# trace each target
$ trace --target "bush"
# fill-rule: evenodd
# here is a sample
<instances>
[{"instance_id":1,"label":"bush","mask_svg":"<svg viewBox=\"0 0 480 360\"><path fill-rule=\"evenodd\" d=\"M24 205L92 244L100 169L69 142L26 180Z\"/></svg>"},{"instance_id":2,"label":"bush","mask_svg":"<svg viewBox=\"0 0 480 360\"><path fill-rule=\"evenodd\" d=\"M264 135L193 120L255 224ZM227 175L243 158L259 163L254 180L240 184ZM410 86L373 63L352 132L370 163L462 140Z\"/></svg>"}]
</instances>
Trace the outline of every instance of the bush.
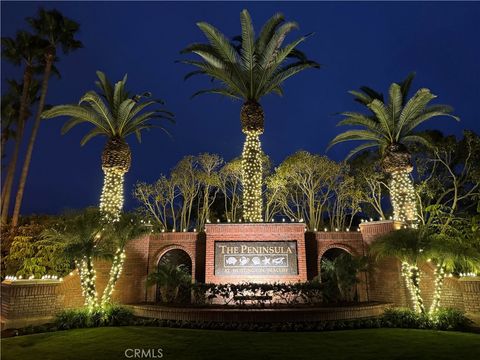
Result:
<instances>
[{"instance_id":1,"label":"bush","mask_svg":"<svg viewBox=\"0 0 480 360\"><path fill-rule=\"evenodd\" d=\"M110 305L102 309L96 309L91 312L86 308L73 309L65 310L56 315L55 326L60 330L65 330L78 328L82 328L106 326L122 326L133 325L135 321L135 317L130 309L116 305Z\"/></svg>"},{"instance_id":2,"label":"bush","mask_svg":"<svg viewBox=\"0 0 480 360\"><path fill-rule=\"evenodd\" d=\"M425 315L419 314L410 309L406 308L388 308L384 313L382 319L383 326L387 327L400 328L429 328L430 326L428 317Z\"/></svg>"},{"instance_id":3,"label":"bush","mask_svg":"<svg viewBox=\"0 0 480 360\"><path fill-rule=\"evenodd\" d=\"M412 328L445 330L466 330L470 326L471 322L465 315L463 311L451 308L441 309L431 316L424 314L419 314L408 308L390 308L385 311L382 317L382 326L387 327Z\"/></svg>"},{"instance_id":4,"label":"bush","mask_svg":"<svg viewBox=\"0 0 480 360\"><path fill-rule=\"evenodd\" d=\"M251 283L229 284L208 284L198 283L192 284L192 299L194 304L201 305L212 303L214 299L221 300L224 305L232 305L239 306L248 305L263 306L273 304L286 304L290 305L301 304L317 304L322 303L323 297L323 284L317 281L307 281L309 282L285 283Z\"/></svg>"},{"instance_id":5,"label":"bush","mask_svg":"<svg viewBox=\"0 0 480 360\"><path fill-rule=\"evenodd\" d=\"M467 330L472 323L472 321L466 317L464 312L456 309L450 308L444 309L439 309L436 313L432 315L432 324L435 329L442 330Z\"/></svg>"}]
</instances>

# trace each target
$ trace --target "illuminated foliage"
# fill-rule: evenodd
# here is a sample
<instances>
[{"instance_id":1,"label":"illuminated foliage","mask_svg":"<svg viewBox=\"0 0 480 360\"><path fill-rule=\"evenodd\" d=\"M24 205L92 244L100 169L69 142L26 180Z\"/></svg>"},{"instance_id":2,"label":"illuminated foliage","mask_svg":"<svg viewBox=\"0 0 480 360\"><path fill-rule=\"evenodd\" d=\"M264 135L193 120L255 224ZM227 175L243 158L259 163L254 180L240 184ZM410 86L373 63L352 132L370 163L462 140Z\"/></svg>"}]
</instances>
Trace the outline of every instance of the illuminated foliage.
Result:
<instances>
[{"instance_id":1,"label":"illuminated foliage","mask_svg":"<svg viewBox=\"0 0 480 360\"><path fill-rule=\"evenodd\" d=\"M104 181L100 203L100 210L104 215L104 217L107 222L118 221L123 206L124 198L123 200L124 186L124 170L113 168L107 168L103 170L105 174Z\"/></svg>"},{"instance_id":2,"label":"illuminated foliage","mask_svg":"<svg viewBox=\"0 0 480 360\"><path fill-rule=\"evenodd\" d=\"M263 221L262 214L263 207L262 194L262 151L258 133L254 131L247 132L242 155L242 173L243 195L243 218L249 222L259 222Z\"/></svg>"},{"instance_id":3,"label":"illuminated foliage","mask_svg":"<svg viewBox=\"0 0 480 360\"><path fill-rule=\"evenodd\" d=\"M398 171L391 174L391 178L389 184L391 200L394 214L392 219L399 221L411 223L415 223L419 220L418 217L417 204L415 191L413 183L409 173L405 171Z\"/></svg>"},{"instance_id":4,"label":"illuminated foliage","mask_svg":"<svg viewBox=\"0 0 480 360\"><path fill-rule=\"evenodd\" d=\"M102 217L99 211L95 209L88 209L80 214L67 219L63 225L45 230L42 234L43 239L51 241L60 242L64 244L64 256L74 262L80 277L82 290L85 300L85 304L91 311L99 305L95 281L96 277L93 259L97 258L104 257L109 253L108 247L102 234L103 225L101 221Z\"/></svg>"},{"instance_id":5,"label":"illuminated foliage","mask_svg":"<svg viewBox=\"0 0 480 360\"><path fill-rule=\"evenodd\" d=\"M377 148L382 156L382 165L385 171L391 175L390 189L395 218L415 225L418 220L413 184L408 175L412 170L411 157L407 146L414 144L421 144L425 146L431 146L430 138L414 132L417 127L432 118L440 116L448 116L459 121L457 116L450 115L454 110L448 105L428 105L436 96L431 93L429 89L421 88L408 100L408 94L413 78L413 73L406 80L398 84L393 82L389 89L389 99L385 102L383 95L367 87L362 87L360 91L350 91L356 101L368 107L368 114L346 112L342 114L345 118L338 125L357 126L361 129L349 130L338 135L330 142L330 146L347 141L360 141L365 142L352 150L347 157L347 159L358 153L371 148Z\"/></svg>"},{"instance_id":6,"label":"illuminated foliage","mask_svg":"<svg viewBox=\"0 0 480 360\"><path fill-rule=\"evenodd\" d=\"M111 301L112 295L116 284L122 272L125 258L125 247L128 242L137 238L143 235L148 231L147 227L143 226L134 215L123 214L117 221L105 226L102 232L102 236L109 250L109 253L113 254L112 264L109 275L109 279L102 295L101 304L102 308L106 308Z\"/></svg>"},{"instance_id":7,"label":"illuminated foliage","mask_svg":"<svg viewBox=\"0 0 480 360\"><path fill-rule=\"evenodd\" d=\"M245 221L258 222L262 221L262 195L261 150L259 137L264 131L264 113L259 101L264 96L271 93L283 95L282 85L285 80L302 71L309 68L319 68L318 64L308 59L302 52L298 51L296 47L305 40L306 36L300 38L284 46L283 43L288 33L298 27L295 22L285 22L283 14L276 14L267 21L256 38L250 15L247 10L243 10L240 15L240 19L242 31L240 36L231 40L210 24L203 22L196 23L208 40L207 44L195 43L184 49L181 53L190 53L201 57L200 61L186 60L182 62L199 68L187 74L185 78L200 74L206 75L218 82L218 86L196 92L193 96L204 94L217 94L244 101L241 111L241 120L242 130L246 136L242 157L243 213Z\"/></svg>"},{"instance_id":8,"label":"illuminated foliage","mask_svg":"<svg viewBox=\"0 0 480 360\"><path fill-rule=\"evenodd\" d=\"M425 309L420 289L420 271L419 266L420 262L427 260L429 256L429 249L430 235L427 229L416 229L408 228L391 232L380 237L373 242L370 248L370 252L378 258L393 257L399 259L402 265L401 272L411 296L411 300L416 313L425 313Z\"/></svg>"}]
</instances>

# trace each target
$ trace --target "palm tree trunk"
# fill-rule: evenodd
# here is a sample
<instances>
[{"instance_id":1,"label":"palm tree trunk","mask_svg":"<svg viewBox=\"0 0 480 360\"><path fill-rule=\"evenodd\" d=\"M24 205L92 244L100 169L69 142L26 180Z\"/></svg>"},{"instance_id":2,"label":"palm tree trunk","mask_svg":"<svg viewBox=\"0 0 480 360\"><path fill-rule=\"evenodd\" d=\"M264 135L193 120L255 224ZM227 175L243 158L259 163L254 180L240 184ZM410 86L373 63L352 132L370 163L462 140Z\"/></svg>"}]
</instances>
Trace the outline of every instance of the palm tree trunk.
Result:
<instances>
[{"instance_id":1,"label":"palm tree trunk","mask_svg":"<svg viewBox=\"0 0 480 360\"><path fill-rule=\"evenodd\" d=\"M262 222L262 210L263 206L262 195L262 171L261 146L258 133L254 131L249 131L246 135L242 156L243 195L244 217L245 221L250 222Z\"/></svg>"},{"instance_id":2,"label":"palm tree trunk","mask_svg":"<svg viewBox=\"0 0 480 360\"><path fill-rule=\"evenodd\" d=\"M12 226L15 227L18 225L19 216L27 179L33 151L33 149L41 121L41 115L43 111L47 92L49 79L53 62L55 58L54 54L49 53L46 57L44 76L42 83L41 93L36 116L31 135L29 141L27 151L23 165L16 197L14 211L12 219Z\"/></svg>"},{"instance_id":3,"label":"palm tree trunk","mask_svg":"<svg viewBox=\"0 0 480 360\"><path fill-rule=\"evenodd\" d=\"M22 95L20 104L18 124L15 147L8 167L7 174L2 192L2 206L1 223L6 225L8 217L12 188L14 178L21 146L24 130L25 123L28 114L27 109L29 101L29 95L31 83L32 82L33 70L32 66L27 64L24 71ZM3 148L2 153L3 155Z\"/></svg>"},{"instance_id":4,"label":"palm tree trunk","mask_svg":"<svg viewBox=\"0 0 480 360\"><path fill-rule=\"evenodd\" d=\"M391 173L390 186L390 193L392 205L394 213L394 220L405 222L414 225L417 223L419 218L416 203L415 189L414 188L413 182L407 170L403 171L398 171Z\"/></svg>"},{"instance_id":5,"label":"palm tree trunk","mask_svg":"<svg viewBox=\"0 0 480 360\"><path fill-rule=\"evenodd\" d=\"M123 169L115 168L104 168L104 183L100 200L100 212L101 212L105 222L113 222L118 220L123 207L124 183L124 176L125 172Z\"/></svg>"},{"instance_id":6,"label":"palm tree trunk","mask_svg":"<svg viewBox=\"0 0 480 360\"><path fill-rule=\"evenodd\" d=\"M262 222L263 201L262 196L262 152L259 137L263 132L264 128L264 113L260 104L254 100L247 100L242 106L240 117L242 127L242 131L246 136L241 160L242 168L243 202L243 216L246 222Z\"/></svg>"},{"instance_id":7,"label":"palm tree trunk","mask_svg":"<svg viewBox=\"0 0 480 360\"><path fill-rule=\"evenodd\" d=\"M420 282L420 271L416 265L412 265L404 261L402 263L402 274L406 282L407 287L410 293L411 297L413 303L414 311L421 314L425 313L424 303L422 298L419 284Z\"/></svg>"},{"instance_id":8,"label":"palm tree trunk","mask_svg":"<svg viewBox=\"0 0 480 360\"><path fill-rule=\"evenodd\" d=\"M112 294L116 284L121 274L125 257L125 250L119 248L113 259L112 266L110 271L109 280L103 294L102 299L102 307L105 307L111 300Z\"/></svg>"},{"instance_id":9,"label":"palm tree trunk","mask_svg":"<svg viewBox=\"0 0 480 360\"><path fill-rule=\"evenodd\" d=\"M431 306L429 310L429 315L431 316L432 315L439 309L442 290L443 289L444 281L446 275L445 270L443 264L441 264L435 268L435 285L434 294Z\"/></svg>"},{"instance_id":10,"label":"palm tree trunk","mask_svg":"<svg viewBox=\"0 0 480 360\"><path fill-rule=\"evenodd\" d=\"M83 295L85 299L85 304L91 311L98 306L95 282L95 272L92 259L90 256L85 256L81 261L77 261L76 263L80 277L81 286Z\"/></svg>"}]
</instances>

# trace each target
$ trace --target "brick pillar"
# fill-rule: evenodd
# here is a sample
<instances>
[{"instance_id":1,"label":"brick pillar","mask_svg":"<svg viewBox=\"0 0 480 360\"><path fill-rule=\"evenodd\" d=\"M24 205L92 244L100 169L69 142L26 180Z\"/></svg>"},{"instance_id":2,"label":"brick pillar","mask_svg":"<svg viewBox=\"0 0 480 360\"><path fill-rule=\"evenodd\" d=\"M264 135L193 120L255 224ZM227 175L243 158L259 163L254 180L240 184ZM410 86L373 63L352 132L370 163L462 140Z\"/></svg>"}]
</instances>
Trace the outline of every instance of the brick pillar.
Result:
<instances>
[{"instance_id":1,"label":"brick pillar","mask_svg":"<svg viewBox=\"0 0 480 360\"><path fill-rule=\"evenodd\" d=\"M397 259L391 258L385 258L376 263L375 268L368 273L369 293L369 297L371 301L377 301L393 303L398 306L407 306L409 299L408 293L401 275L401 264ZM379 221L360 223L360 230L364 241L367 247L371 244L380 236L401 228L401 223L396 221Z\"/></svg>"}]
</instances>

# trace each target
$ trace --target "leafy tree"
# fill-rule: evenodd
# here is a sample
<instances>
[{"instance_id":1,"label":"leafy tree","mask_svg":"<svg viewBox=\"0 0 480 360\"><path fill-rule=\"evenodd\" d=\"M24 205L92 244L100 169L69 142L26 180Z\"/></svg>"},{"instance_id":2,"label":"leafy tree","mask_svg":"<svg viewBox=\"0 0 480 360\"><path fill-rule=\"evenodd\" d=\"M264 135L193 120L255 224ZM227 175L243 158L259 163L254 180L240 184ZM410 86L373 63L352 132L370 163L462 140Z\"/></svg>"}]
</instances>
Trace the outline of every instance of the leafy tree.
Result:
<instances>
[{"instance_id":1,"label":"leafy tree","mask_svg":"<svg viewBox=\"0 0 480 360\"><path fill-rule=\"evenodd\" d=\"M355 98L368 108L368 114L352 112L346 112L342 114L345 118L338 125L358 126L362 129L349 130L338 135L331 141L329 147L342 142L355 140L364 142L349 153L348 158L360 152L370 148L377 148L381 156L383 169L391 176L390 189L390 194L394 211L394 219L414 223L418 222L418 213L416 207L416 200L412 181L409 175L413 168L408 148L411 144L418 143L428 146L432 146L431 141L421 134L415 132L416 128L428 120L438 116L448 116L456 120L460 119L452 115L453 109L446 105L428 105L436 96L431 93L429 89L423 88L419 90L407 101L408 88L401 84L394 83L390 86L388 103L377 95L365 96L360 92L351 92Z\"/></svg>"},{"instance_id":2,"label":"leafy tree","mask_svg":"<svg viewBox=\"0 0 480 360\"><path fill-rule=\"evenodd\" d=\"M182 199L181 200L182 205L180 209L180 229L189 229L194 219L192 216L194 207L198 202L198 196L200 192L201 184L198 176L197 157L189 155L191 156L186 156L179 161L171 172L171 184L177 187Z\"/></svg>"},{"instance_id":3,"label":"leafy tree","mask_svg":"<svg viewBox=\"0 0 480 360\"><path fill-rule=\"evenodd\" d=\"M387 213L385 209L384 199L388 188L387 181L385 173L381 171L380 161L377 154L370 152L365 152L354 158L352 158L348 161L350 170L348 174L354 178L354 186L356 190L360 192L362 212L369 217L379 217L383 219L387 219Z\"/></svg>"},{"instance_id":4,"label":"leafy tree","mask_svg":"<svg viewBox=\"0 0 480 360\"><path fill-rule=\"evenodd\" d=\"M173 114L166 110L157 108L149 110L150 107L159 104L163 104L163 100L144 100L152 95L146 92L141 95L132 95L125 89L127 78L126 74L122 80L113 85L102 72L98 71L97 75L99 80L96 84L102 92L99 94L92 90L84 94L80 100L79 104L63 105L56 106L44 112L42 118L51 118L59 116L67 116L71 118L63 125L62 132L64 134L77 125L83 123L90 123L94 127L81 140L82 146L95 136L106 136L108 140L102 154L102 168L105 175L100 204L100 210L107 222L117 220L123 206L123 195L124 175L129 170L131 163L131 150L124 138L134 133L140 143L141 139L141 131L150 129L155 127L164 128L151 122L151 120L162 119L173 121Z\"/></svg>"},{"instance_id":5,"label":"leafy tree","mask_svg":"<svg viewBox=\"0 0 480 360\"><path fill-rule=\"evenodd\" d=\"M74 21L66 17L57 10L47 10L40 8L37 17L26 18L38 37L47 45L43 47L44 65L44 74L41 86L39 102L37 112L29 140L16 196L14 210L12 220L12 226L16 227L19 220L21 206L36 137L41 123L41 115L44 109L48 86L49 81L54 63L57 59L57 50L60 46L65 54L66 54L83 46L81 42L74 38L80 26ZM24 83L29 90L29 82L24 78ZM21 103L27 104L26 100Z\"/></svg>"},{"instance_id":6,"label":"leafy tree","mask_svg":"<svg viewBox=\"0 0 480 360\"><path fill-rule=\"evenodd\" d=\"M305 151L299 151L294 154L286 158L276 169L274 174L267 181L267 205L280 208L282 212L290 218L298 220L304 219L307 226L311 231L323 225L323 218L334 198L345 169L341 164L338 164L324 156L312 154Z\"/></svg>"},{"instance_id":7,"label":"leafy tree","mask_svg":"<svg viewBox=\"0 0 480 360\"><path fill-rule=\"evenodd\" d=\"M46 228L47 224L33 223L18 227L10 247L8 254L5 258L7 272L26 278L33 276L35 278L40 278L44 275L55 275L62 276L66 274L70 271L70 263L63 255L63 243L41 238L41 234Z\"/></svg>"},{"instance_id":8,"label":"leafy tree","mask_svg":"<svg viewBox=\"0 0 480 360\"><path fill-rule=\"evenodd\" d=\"M197 226L201 229L203 228L205 223L210 220L210 209L216 198L220 185L220 181L218 173L219 170L224 161L220 156L215 154L204 153L197 156L198 172L197 174L199 182L201 185L201 189L199 201L197 222Z\"/></svg>"},{"instance_id":9,"label":"leafy tree","mask_svg":"<svg viewBox=\"0 0 480 360\"><path fill-rule=\"evenodd\" d=\"M242 205L241 195L242 191L241 178L242 174L241 163L241 158L236 158L225 164L219 172L220 190L223 195L224 205L224 212L227 219L231 221L236 222L241 219L242 215L241 209ZM268 217L264 218L268 220Z\"/></svg>"},{"instance_id":10,"label":"leafy tree","mask_svg":"<svg viewBox=\"0 0 480 360\"><path fill-rule=\"evenodd\" d=\"M428 225L432 224L446 226L454 217L470 217L474 214L480 194L480 136L470 131L465 131L462 139L457 140L455 136L444 136L438 132L429 134L434 140L434 148L419 149L416 155L417 163L417 170L419 179L416 189L420 204L421 223Z\"/></svg>"},{"instance_id":11,"label":"leafy tree","mask_svg":"<svg viewBox=\"0 0 480 360\"><path fill-rule=\"evenodd\" d=\"M299 26L293 22L285 22L283 14L276 14L265 23L258 37L256 38L250 15L247 10L243 10L240 15L240 19L242 31L241 37L235 39L241 43L237 46L216 28L205 22L200 22L196 24L208 39L208 43L195 43L184 49L181 53L192 53L200 57L200 61L196 60L183 60L182 62L199 68L187 74L185 78L200 74L206 75L218 81L219 85L209 89L197 91L193 96L204 94L219 94L227 97L244 101L240 114L242 129L246 136L242 157L243 181L243 203L244 209L243 216L246 221L258 222L262 221L262 166L261 159L262 153L259 137L264 132L264 112L259 102L262 97L271 93L283 95L282 84L288 78L308 68L318 68L318 64L310 60L302 53L295 48L309 36L304 36L282 47L286 34ZM287 60L293 58L293 63Z\"/></svg>"}]
</instances>

